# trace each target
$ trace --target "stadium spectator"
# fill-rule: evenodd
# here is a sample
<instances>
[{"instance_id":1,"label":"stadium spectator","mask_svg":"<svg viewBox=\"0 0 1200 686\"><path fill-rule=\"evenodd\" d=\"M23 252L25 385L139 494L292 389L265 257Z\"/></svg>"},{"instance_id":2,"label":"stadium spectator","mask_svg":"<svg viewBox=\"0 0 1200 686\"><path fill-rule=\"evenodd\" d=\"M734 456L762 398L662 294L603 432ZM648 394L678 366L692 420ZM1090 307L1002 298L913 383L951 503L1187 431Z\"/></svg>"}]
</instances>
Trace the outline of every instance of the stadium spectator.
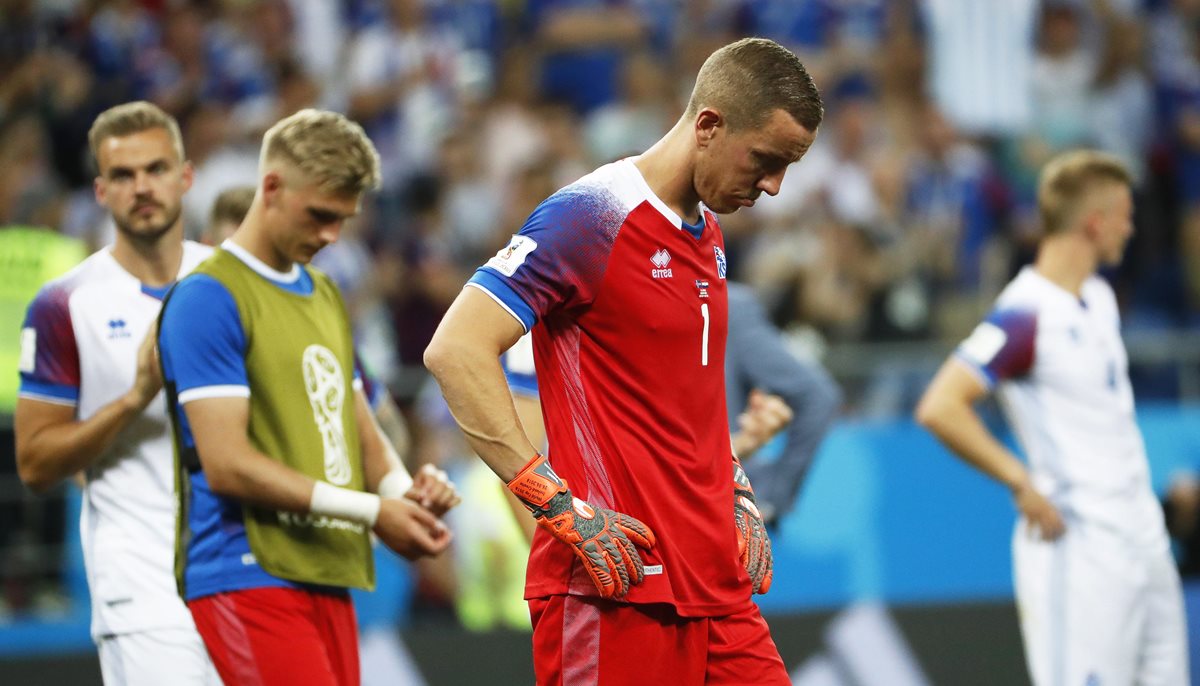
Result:
<instances>
[{"instance_id":1,"label":"stadium spectator","mask_svg":"<svg viewBox=\"0 0 1200 686\"><path fill-rule=\"evenodd\" d=\"M757 483L756 502L767 526L774 525L792 509L821 442L840 409L841 391L829 374L817 364L800 360L787 349L779 333L769 321L754 292L746 285L730 281L728 285L729 317L726 357L726 401L735 453L741 458L752 483ZM785 430L781 453L768 459L754 457L755 452L781 429Z\"/></svg>"},{"instance_id":2,"label":"stadium spectator","mask_svg":"<svg viewBox=\"0 0 1200 686\"><path fill-rule=\"evenodd\" d=\"M480 137L477 131L463 127L448 134L442 142L439 159L439 168L444 188L444 235L453 260L460 266L465 268L477 264L491 254L503 240L498 225L503 213L504 198L500 185L492 182L484 172L478 152Z\"/></svg>"},{"instance_id":3,"label":"stadium spectator","mask_svg":"<svg viewBox=\"0 0 1200 686\"><path fill-rule=\"evenodd\" d=\"M486 173L491 182L499 186L507 182L522 169L547 155L547 145L536 112L541 96L536 87L536 55L530 47L517 44L507 49L498 65L497 83L492 99L487 102L481 117L480 131L481 143L479 153Z\"/></svg>"},{"instance_id":4,"label":"stadium spectator","mask_svg":"<svg viewBox=\"0 0 1200 686\"><path fill-rule=\"evenodd\" d=\"M1142 189L1146 184L1148 173L1148 158L1155 135L1155 114L1153 84L1144 66L1145 28L1132 17L1111 14L1103 22L1107 29L1102 37L1100 56L1091 88L1088 116L1089 133L1097 148L1118 156L1133 175L1135 190ZM1100 2L1100 12L1114 12L1106 2Z\"/></svg>"},{"instance_id":5,"label":"stadium spectator","mask_svg":"<svg viewBox=\"0 0 1200 686\"><path fill-rule=\"evenodd\" d=\"M626 53L638 47L648 47L650 33L646 14L636 10L634 1L626 0L534 0L527 5L525 19L530 40L541 50L540 89L547 99L565 104L580 116L616 99L621 69Z\"/></svg>"},{"instance_id":6,"label":"stadium spectator","mask_svg":"<svg viewBox=\"0 0 1200 686\"><path fill-rule=\"evenodd\" d=\"M1013 534L1013 573L1028 667L1034 684L1097 683L1187 685L1188 657L1180 580L1172 560L1162 512L1151 487L1143 439L1136 420L1115 295L1096 270L1118 264L1133 231L1131 175L1116 157L1088 150L1057 155L1044 167L1038 186L1038 202L1044 231L1034 265L1025 267L1000 295L992 312L936 374L917 408L916 419L965 462L1009 488L1020 516ZM999 391L1007 416L1030 460L1028 468L989 432L972 405L993 390Z\"/></svg>"},{"instance_id":7,"label":"stadium spectator","mask_svg":"<svg viewBox=\"0 0 1200 686\"><path fill-rule=\"evenodd\" d=\"M223 190L217 197L210 210L209 217L202 240L208 245L217 246L233 235L247 214L252 203L256 190L256 186L237 186Z\"/></svg>"},{"instance_id":8,"label":"stadium spectator","mask_svg":"<svg viewBox=\"0 0 1200 686\"><path fill-rule=\"evenodd\" d=\"M248 139L239 136L232 128L228 109L217 103L207 102L191 110L182 121L185 139L195 170L195 180L191 193L193 202L185 209L185 229L191 235L198 235L208 219L207 214L214 205L219 194L231 186L254 185L257 177L257 149Z\"/></svg>"},{"instance_id":9,"label":"stadium spectator","mask_svg":"<svg viewBox=\"0 0 1200 686\"><path fill-rule=\"evenodd\" d=\"M1162 116L1169 133L1168 143L1176 166L1176 184L1181 206L1178 246L1183 268L1183 283L1192 313L1200 310L1200 36L1196 27L1200 25L1200 4L1178 1L1163 9L1152 25L1153 55L1156 59Z\"/></svg>"},{"instance_id":10,"label":"stadium spectator","mask_svg":"<svg viewBox=\"0 0 1200 686\"><path fill-rule=\"evenodd\" d=\"M92 637L98 646L102 672L107 683L143 683L220 684L218 677L172 580L175 520L171 443L151 330L167 290L208 256L211 249L183 238L182 201L193 180L176 121L153 104L136 102L106 110L95 120L88 137L97 168L96 198L110 213L117 228L116 241L64 276L45 285L31 305L25 322L20 394L16 412L17 463L23 482L38 493L79 473L85 495L80 525L92 600Z\"/></svg>"},{"instance_id":11,"label":"stadium spectator","mask_svg":"<svg viewBox=\"0 0 1200 686\"><path fill-rule=\"evenodd\" d=\"M668 86L667 73L651 53L643 52L627 56L622 69L617 98L591 111L584 120L583 131L591 159L609 162L648 148L669 128L679 114L673 91Z\"/></svg>"},{"instance_id":12,"label":"stadium spectator","mask_svg":"<svg viewBox=\"0 0 1200 686\"><path fill-rule=\"evenodd\" d=\"M269 80L256 45L238 40L229 22L222 15L210 21L200 6L192 3L171 4L162 18L161 42L156 47L141 54L135 66L137 77L136 92L138 96L154 102L176 116L181 116L201 103L212 103L231 108L251 98L261 96L269 89Z\"/></svg>"},{"instance_id":13,"label":"stadium spectator","mask_svg":"<svg viewBox=\"0 0 1200 686\"><path fill-rule=\"evenodd\" d=\"M1024 132L1032 117L1031 83L1034 54L1032 38L1037 23L1038 0L1010 0L1006 2L987 0L964 2L957 0L929 0L920 4L926 28L930 92L938 105L958 130L970 137L1003 140Z\"/></svg>"},{"instance_id":14,"label":"stadium spectator","mask_svg":"<svg viewBox=\"0 0 1200 686\"><path fill-rule=\"evenodd\" d=\"M990 160L980 147L964 139L933 103L926 103L917 134L917 144L908 157L903 182L903 205L901 235L891 253L900 262L895 271L910 278L900 280L903 285L918 284L926 321L915 327L896 321L893 328L923 335L934 333L943 339L958 340L979 320L981 299L997 293L1009 274L1009 253L997 227L1001 200L997 196L998 181ZM894 288L892 298L903 291Z\"/></svg>"},{"instance_id":15,"label":"stadium spectator","mask_svg":"<svg viewBox=\"0 0 1200 686\"><path fill-rule=\"evenodd\" d=\"M457 118L456 65L461 42L454 30L434 25L423 0L388 0L383 20L360 32L350 44L346 79L349 90L348 115L357 121L362 121L373 142L380 150L386 195L401 194L414 176L429 174L432 170L443 132L453 125Z\"/></svg>"},{"instance_id":16,"label":"stadium spectator","mask_svg":"<svg viewBox=\"0 0 1200 686\"><path fill-rule=\"evenodd\" d=\"M442 321L424 357L471 445L539 520L525 586L534 626L534 663L539 683L590 681L789 684L790 680L751 595L768 591L772 578L770 545L746 475L731 450L725 421L696 422L724 406L724 359L727 318L726 261L714 212L731 213L765 193L776 194L788 167L809 149L822 116L820 95L797 57L771 40L746 38L716 51L700 70L688 109L668 134L639 157L608 164L545 200L507 246L478 270ZM531 328L554 468L522 431L497 358ZM730 488L736 502L730 523Z\"/></svg>"},{"instance_id":17,"label":"stadium spectator","mask_svg":"<svg viewBox=\"0 0 1200 686\"><path fill-rule=\"evenodd\" d=\"M440 553L449 543L448 531L435 517L456 504L457 494L436 469L419 470L415 484L372 416L355 374L350 324L336 288L326 276L305 266L318 251L336 240L344 222L357 213L364 193L379 185L379 157L360 127L334 113L304 110L276 124L264 137L260 180L253 203L237 232L202 266L173 290L160 317L159 348L176 442L179 509L179 588L225 684L325 684L346 686L359 683L357 632L347 587L370 588L375 582L369 533L409 558Z\"/></svg>"}]
</instances>

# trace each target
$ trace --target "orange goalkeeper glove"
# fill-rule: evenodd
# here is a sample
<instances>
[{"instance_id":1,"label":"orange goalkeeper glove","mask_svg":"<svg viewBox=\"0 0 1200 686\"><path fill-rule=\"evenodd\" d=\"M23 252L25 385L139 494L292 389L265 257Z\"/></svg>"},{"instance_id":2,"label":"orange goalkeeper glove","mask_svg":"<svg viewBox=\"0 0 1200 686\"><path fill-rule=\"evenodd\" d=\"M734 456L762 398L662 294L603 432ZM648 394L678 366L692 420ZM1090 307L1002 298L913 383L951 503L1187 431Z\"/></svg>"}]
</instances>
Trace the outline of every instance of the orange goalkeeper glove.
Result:
<instances>
[{"instance_id":1,"label":"orange goalkeeper glove","mask_svg":"<svg viewBox=\"0 0 1200 686\"><path fill-rule=\"evenodd\" d=\"M567 483L556 475L544 456L538 454L506 485L531 510L538 524L556 538L570 545L588 573L603 598L619 598L625 596L632 585L640 583L644 577L643 564L634 545L648 550L656 544L654 534L645 524L627 515L591 505L571 495Z\"/></svg>"},{"instance_id":2,"label":"orange goalkeeper glove","mask_svg":"<svg viewBox=\"0 0 1200 686\"><path fill-rule=\"evenodd\" d=\"M738 458L733 456L733 484L735 500L734 509L740 560L747 571L752 582L754 593L764 594L768 592L773 578L773 559L770 541L761 515L756 505L754 494L748 478Z\"/></svg>"}]
</instances>

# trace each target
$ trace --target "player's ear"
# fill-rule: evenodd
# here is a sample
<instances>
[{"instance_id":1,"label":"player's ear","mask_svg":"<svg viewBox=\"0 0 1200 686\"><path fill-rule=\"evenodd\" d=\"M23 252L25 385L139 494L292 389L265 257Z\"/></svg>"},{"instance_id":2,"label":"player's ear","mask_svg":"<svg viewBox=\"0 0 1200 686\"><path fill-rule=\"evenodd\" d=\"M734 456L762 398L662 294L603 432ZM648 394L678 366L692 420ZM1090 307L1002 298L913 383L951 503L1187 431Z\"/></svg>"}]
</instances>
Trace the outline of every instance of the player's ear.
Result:
<instances>
[{"instance_id":1,"label":"player's ear","mask_svg":"<svg viewBox=\"0 0 1200 686\"><path fill-rule=\"evenodd\" d=\"M182 165L181 178L185 192L193 186L195 172L194 167L190 160L185 160Z\"/></svg>"},{"instance_id":2,"label":"player's ear","mask_svg":"<svg viewBox=\"0 0 1200 686\"><path fill-rule=\"evenodd\" d=\"M1088 239L1094 242L1100 241L1103 237L1104 214L1100 209L1092 207L1088 209L1082 219L1082 228Z\"/></svg>"},{"instance_id":3,"label":"player's ear","mask_svg":"<svg viewBox=\"0 0 1200 686\"><path fill-rule=\"evenodd\" d=\"M98 174L94 179L93 183L94 195L96 201L100 206L107 207L105 200L106 200L107 184L105 179L102 174Z\"/></svg>"},{"instance_id":4,"label":"player's ear","mask_svg":"<svg viewBox=\"0 0 1200 686\"><path fill-rule=\"evenodd\" d=\"M696 115L695 124L695 132L698 147L702 149L708 146L724 124L724 120L723 116L719 111L712 108L705 107Z\"/></svg>"},{"instance_id":5,"label":"player's ear","mask_svg":"<svg viewBox=\"0 0 1200 686\"><path fill-rule=\"evenodd\" d=\"M279 171L275 170L270 170L261 178L259 191L260 191L265 206L269 207L274 205L284 185L284 181Z\"/></svg>"}]
</instances>

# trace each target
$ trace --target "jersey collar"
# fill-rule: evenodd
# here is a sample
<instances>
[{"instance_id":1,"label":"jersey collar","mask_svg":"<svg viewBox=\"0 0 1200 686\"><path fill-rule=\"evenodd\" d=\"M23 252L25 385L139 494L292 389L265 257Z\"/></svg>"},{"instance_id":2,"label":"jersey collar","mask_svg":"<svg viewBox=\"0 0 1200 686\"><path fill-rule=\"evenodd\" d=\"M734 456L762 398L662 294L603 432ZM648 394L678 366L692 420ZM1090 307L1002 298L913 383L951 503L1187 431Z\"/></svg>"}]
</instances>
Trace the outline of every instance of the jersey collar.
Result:
<instances>
[{"instance_id":1,"label":"jersey collar","mask_svg":"<svg viewBox=\"0 0 1200 686\"><path fill-rule=\"evenodd\" d=\"M260 275L272 281L284 284L294 284L300 279L300 266L294 262L289 272L280 272L270 267L241 246L228 239L221 244L221 248L231 253Z\"/></svg>"}]
</instances>

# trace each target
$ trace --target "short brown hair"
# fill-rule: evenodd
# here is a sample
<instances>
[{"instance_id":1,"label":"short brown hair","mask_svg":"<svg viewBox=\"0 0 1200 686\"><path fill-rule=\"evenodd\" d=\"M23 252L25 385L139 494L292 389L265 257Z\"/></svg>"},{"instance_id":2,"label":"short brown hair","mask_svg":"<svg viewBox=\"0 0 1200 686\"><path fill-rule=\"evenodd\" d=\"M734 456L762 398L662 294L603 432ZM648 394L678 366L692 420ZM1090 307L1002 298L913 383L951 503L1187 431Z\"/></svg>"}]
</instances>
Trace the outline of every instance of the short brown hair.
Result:
<instances>
[{"instance_id":1,"label":"short brown hair","mask_svg":"<svg viewBox=\"0 0 1200 686\"><path fill-rule=\"evenodd\" d=\"M695 116L703 107L711 107L721 112L732 130L740 130L758 127L777 109L787 112L796 122L814 133L823 119L823 104L820 94L811 77L798 57L788 49L771 40L762 38L744 38L719 49L709 56L700 69L684 116Z\"/></svg>"},{"instance_id":2,"label":"short brown hair","mask_svg":"<svg viewBox=\"0 0 1200 686\"><path fill-rule=\"evenodd\" d=\"M1044 234L1049 235L1067 230L1080 201L1094 188L1103 183L1119 183L1127 186L1131 185L1132 178L1126 166L1114 155L1093 150L1075 150L1062 153L1052 159L1044 166L1039 178L1037 196Z\"/></svg>"},{"instance_id":3,"label":"short brown hair","mask_svg":"<svg viewBox=\"0 0 1200 686\"><path fill-rule=\"evenodd\" d=\"M211 209L208 226L212 227L224 222L240 225L248 213L256 192L256 186L238 186L223 190L217 197Z\"/></svg>"},{"instance_id":4,"label":"short brown hair","mask_svg":"<svg viewBox=\"0 0 1200 686\"><path fill-rule=\"evenodd\" d=\"M157 128L167 131L171 138L180 162L185 161L183 142L178 123L173 117L154 104L144 101L135 101L112 107L98 115L88 133L89 146L94 161L98 166L99 160L98 152L103 141L109 138L126 136Z\"/></svg>"},{"instance_id":5,"label":"short brown hair","mask_svg":"<svg viewBox=\"0 0 1200 686\"><path fill-rule=\"evenodd\" d=\"M269 161L279 160L297 169L314 181L325 192L357 195L380 186L380 160L377 150L359 125L339 113L310 109L304 109L276 123L265 134L260 159L260 166L265 167Z\"/></svg>"}]
</instances>

